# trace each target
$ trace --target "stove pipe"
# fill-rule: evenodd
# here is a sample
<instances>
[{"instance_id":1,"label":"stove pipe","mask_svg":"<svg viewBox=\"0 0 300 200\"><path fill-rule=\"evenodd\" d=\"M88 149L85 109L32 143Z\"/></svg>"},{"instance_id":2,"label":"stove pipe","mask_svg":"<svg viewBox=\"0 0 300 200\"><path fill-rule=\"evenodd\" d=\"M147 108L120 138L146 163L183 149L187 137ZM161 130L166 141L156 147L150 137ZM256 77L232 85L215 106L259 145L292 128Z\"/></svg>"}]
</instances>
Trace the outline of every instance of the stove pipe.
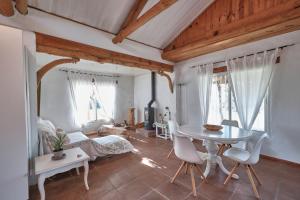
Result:
<instances>
[{"instance_id":1,"label":"stove pipe","mask_svg":"<svg viewBox=\"0 0 300 200\"><path fill-rule=\"evenodd\" d=\"M153 125L154 121L154 108L152 106L156 98L156 83L155 85L156 80L156 76L155 72L151 72L151 99L148 104L144 111L144 126L146 130L152 130L154 129Z\"/></svg>"}]
</instances>

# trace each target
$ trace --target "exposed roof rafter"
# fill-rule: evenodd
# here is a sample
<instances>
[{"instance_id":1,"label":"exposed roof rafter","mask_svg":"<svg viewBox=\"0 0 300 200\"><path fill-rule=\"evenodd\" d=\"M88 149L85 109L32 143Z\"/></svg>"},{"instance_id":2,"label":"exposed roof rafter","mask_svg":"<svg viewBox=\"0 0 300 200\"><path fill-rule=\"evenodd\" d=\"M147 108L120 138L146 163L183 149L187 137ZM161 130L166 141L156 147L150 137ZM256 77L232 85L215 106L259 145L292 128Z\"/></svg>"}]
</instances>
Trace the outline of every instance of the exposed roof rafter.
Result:
<instances>
[{"instance_id":1,"label":"exposed roof rafter","mask_svg":"<svg viewBox=\"0 0 300 200\"><path fill-rule=\"evenodd\" d=\"M133 21L130 23L119 32L116 37L114 37L112 41L116 44L121 42L129 35L142 26L156 16L168 8L176 2L178 0L161 0L151 8L141 16L137 19Z\"/></svg>"},{"instance_id":2,"label":"exposed roof rafter","mask_svg":"<svg viewBox=\"0 0 300 200\"><path fill-rule=\"evenodd\" d=\"M124 22L121 27L121 30L119 32L124 28L128 26L128 24L132 23L135 19L136 21L138 17L141 12L145 6L148 0L136 0L135 4L134 5L130 11Z\"/></svg>"}]
</instances>

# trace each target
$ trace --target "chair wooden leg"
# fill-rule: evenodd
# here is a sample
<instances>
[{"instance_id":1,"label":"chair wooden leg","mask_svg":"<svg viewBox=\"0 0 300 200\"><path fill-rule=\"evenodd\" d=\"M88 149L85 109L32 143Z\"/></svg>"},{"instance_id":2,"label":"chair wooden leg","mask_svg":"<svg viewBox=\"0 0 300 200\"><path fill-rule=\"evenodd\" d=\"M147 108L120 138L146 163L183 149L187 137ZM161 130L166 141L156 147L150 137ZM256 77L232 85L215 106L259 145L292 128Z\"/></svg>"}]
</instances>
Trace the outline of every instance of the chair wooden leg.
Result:
<instances>
[{"instance_id":1,"label":"chair wooden leg","mask_svg":"<svg viewBox=\"0 0 300 200\"><path fill-rule=\"evenodd\" d=\"M174 148L172 148L168 154L167 158L169 159L169 158L173 152L174 150Z\"/></svg>"},{"instance_id":2,"label":"chair wooden leg","mask_svg":"<svg viewBox=\"0 0 300 200\"><path fill-rule=\"evenodd\" d=\"M240 164L240 163L237 162L233 168L230 172L230 173L226 179L224 183L225 186L227 183L228 183L232 176L235 171Z\"/></svg>"},{"instance_id":3,"label":"chair wooden leg","mask_svg":"<svg viewBox=\"0 0 300 200\"><path fill-rule=\"evenodd\" d=\"M222 144L219 148L218 153L217 151L217 155L221 155L222 154L225 147L225 144Z\"/></svg>"},{"instance_id":4,"label":"chair wooden leg","mask_svg":"<svg viewBox=\"0 0 300 200\"><path fill-rule=\"evenodd\" d=\"M196 186L195 181L193 167L195 167L191 164L192 165L189 165L190 174L191 176L192 190L194 196L196 197L197 195L196 190Z\"/></svg>"},{"instance_id":5,"label":"chair wooden leg","mask_svg":"<svg viewBox=\"0 0 300 200\"><path fill-rule=\"evenodd\" d=\"M185 174L189 173L188 172L188 169L189 165L190 164L186 163L185 170Z\"/></svg>"},{"instance_id":6,"label":"chair wooden leg","mask_svg":"<svg viewBox=\"0 0 300 200\"><path fill-rule=\"evenodd\" d=\"M199 171L200 175L205 182L207 183L208 182L203 172L200 167L201 166L199 166L195 164L197 170Z\"/></svg>"},{"instance_id":7,"label":"chair wooden leg","mask_svg":"<svg viewBox=\"0 0 300 200\"><path fill-rule=\"evenodd\" d=\"M251 171L249 165L246 165L246 170L250 181L252 186L253 192L254 190L255 195L259 200L260 198L260 197L257 190L255 183L251 174Z\"/></svg>"},{"instance_id":8,"label":"chair wooden leg","mask_svg":"<svg viewBox=\"0 0 300 200\"><path fill-rule=\"evenodd\" d=\"M174 176L171 181L171 183L173 183L178 175L179 175L180 171L181 171L185 164L188 164L184 161L182 161L182 163Z\"/></svg>"},{"instance_id":9,"label":"chair wooden leg","mask_svg":"<svg viewBox=\"0 0 300 200\"><path fill-rule=\"evenodd\" d=\"M259 185L262 185L262 183L259 178L254 169L250 164L249 166L250 170L256 179Z\"/></svg>"}]
</instances>

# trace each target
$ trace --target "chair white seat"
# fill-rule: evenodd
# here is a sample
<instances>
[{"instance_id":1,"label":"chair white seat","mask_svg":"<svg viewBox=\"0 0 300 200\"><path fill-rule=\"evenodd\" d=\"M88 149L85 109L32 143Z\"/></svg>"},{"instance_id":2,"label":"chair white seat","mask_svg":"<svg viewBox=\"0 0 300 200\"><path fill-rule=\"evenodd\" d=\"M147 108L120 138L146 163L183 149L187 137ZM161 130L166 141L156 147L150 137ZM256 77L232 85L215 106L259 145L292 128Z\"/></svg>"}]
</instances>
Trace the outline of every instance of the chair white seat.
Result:
<instances>
[{"instance_id":1,"label":"chair white seat","mask_svg":"<svg viewBox=\"0 0 300 200\"><path fill-rule=\"evenodd\" d=\"M207 160L208 158L208 154L206 153L202 153L204 152L197 151L197 153L199 156L201 160ZM203 163L198 163L201 164Z\"/></svg>"},{"instance_id":2,"label":"chair white seat","mask_svg":"<svg viewBox=\"0 0 300 200\"><path fill-rule=\"evenodd\" d=\"M236 161L241 162L239 163L243 163L246 162L249 158L251 154L248 151L238 148L233 147L227 150L223 153L224 156Z\"/></svg>"},{"instance_id":3,"label":"chair white seat","mask_svg":"<svg viewBox=\"0 0 300 200\"><path fill-rule=\"evenodd\" d=\"M224 183L226 185L231 178L235 170L242 164L246 167L246 171L256 197L260 200L260 197L254 181L253 176L260 186L262 184L255 171L253 167L259 160L261 147L264 140L264 139L269 138L268 134L263 132L254 132L253 130L253 136L247 141L246 150L234 147L231 148L225 151L223 155L235 161L236 162L233 168L226 179Z\"/></svg>"}]
</instances>

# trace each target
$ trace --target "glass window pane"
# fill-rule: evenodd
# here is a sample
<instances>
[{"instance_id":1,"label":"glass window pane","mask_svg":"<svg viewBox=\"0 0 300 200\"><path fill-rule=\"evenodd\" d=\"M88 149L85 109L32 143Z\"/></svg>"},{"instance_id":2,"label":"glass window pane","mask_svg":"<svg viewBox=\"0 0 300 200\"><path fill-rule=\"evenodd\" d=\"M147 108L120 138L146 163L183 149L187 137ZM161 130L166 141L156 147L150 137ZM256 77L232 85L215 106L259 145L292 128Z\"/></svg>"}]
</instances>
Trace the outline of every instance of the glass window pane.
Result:
<instances>
[{"instance_id":1,"label":"glass window pane","mask_svg":"<svg viewBox=\"0 0 300 200\"><path fill-rule=\"evenodd\" d=\"M229 111L228 96L229 92L228 83L226 75L214 75L213 80L211 92L211 98L209 111L208 122L210 124L221 124L222 121L229 118Z\"/></svg>"}]
</instances>

